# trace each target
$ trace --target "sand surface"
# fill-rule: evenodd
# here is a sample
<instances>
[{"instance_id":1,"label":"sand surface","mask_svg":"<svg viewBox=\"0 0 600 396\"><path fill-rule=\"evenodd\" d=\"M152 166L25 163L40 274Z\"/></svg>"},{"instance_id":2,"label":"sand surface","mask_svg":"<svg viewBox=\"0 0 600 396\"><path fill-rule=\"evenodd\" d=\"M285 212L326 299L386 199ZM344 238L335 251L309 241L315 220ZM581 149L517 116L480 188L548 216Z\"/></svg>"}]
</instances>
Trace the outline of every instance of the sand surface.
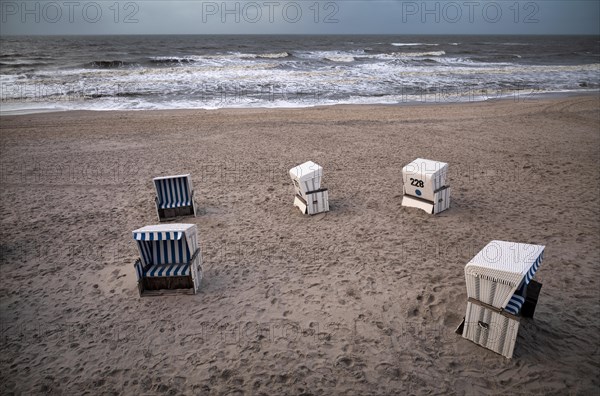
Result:
<instances>
[{"instance_id":1,"label":"sand surface","mask_svg":"<svg viewBox=\"0 0 600 396\"><path fill-rule=\"evenodd\" d=\"M1 117L1 222L0 313L1 321L0 394L160 394L303 395L438 394L588 395L600 391L599 217L600 101L596 96L425 106L343 106L313 109L123 112L72 112ZM453 333L466 310L465 264L487 243L495 239L547 245L544 260L536 278L543 284L534 320L522 320L513 359L508 360ZM130 231L157 222L152 177L191 172L199 215L179 221L197 224L202 243L205 275L199 295L139 298L133 264L138 255ZM417 157L449 162L452 208L437 216L401 206L401 167ZM305 217L292 204L294 191L287 169L310 159L324 166L323 185L329 188L331 212Z\"/></svg>"}]
</instances>

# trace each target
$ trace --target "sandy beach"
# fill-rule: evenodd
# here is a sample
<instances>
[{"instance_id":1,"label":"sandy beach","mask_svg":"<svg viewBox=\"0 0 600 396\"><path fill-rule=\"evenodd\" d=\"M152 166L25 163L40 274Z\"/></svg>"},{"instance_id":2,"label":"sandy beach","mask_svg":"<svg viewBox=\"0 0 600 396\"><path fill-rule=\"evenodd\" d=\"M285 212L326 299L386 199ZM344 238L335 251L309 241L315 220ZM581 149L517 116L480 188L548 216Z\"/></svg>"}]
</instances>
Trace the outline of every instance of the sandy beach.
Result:
<instances>
[{"instance_id":1,"label":"sandy beach","mask_svg":"<svg viewBox=\"0 0 600 396\"><path fill-rule=\"evenodd\" d=\"M521 395L590 395L600 390L600 237L600 99L593 95L542 99L521 98L476 103L405 106L340 106L297 109L247 109L117 112L66 112L1 117L1 225L0 310L1 327L0 388L1 394L276 395L506 394ZM545 257L536 278L543 284L534 319L522 321L512 361L454 334L466 310L465 264L492 239L546 245ZM157 222L152 177L191 172L199 215L177 221L197 224L203 252L204 277L199 295L139 298L133 264L138 256L131 231ZM452 208L436 216L402 206L401 167L417 157L448 162ZM323 185L329 189L331 212L310 217L293 208L294 189L287 170L310 159L324 167Z\"/></svg>"}]
</instances>

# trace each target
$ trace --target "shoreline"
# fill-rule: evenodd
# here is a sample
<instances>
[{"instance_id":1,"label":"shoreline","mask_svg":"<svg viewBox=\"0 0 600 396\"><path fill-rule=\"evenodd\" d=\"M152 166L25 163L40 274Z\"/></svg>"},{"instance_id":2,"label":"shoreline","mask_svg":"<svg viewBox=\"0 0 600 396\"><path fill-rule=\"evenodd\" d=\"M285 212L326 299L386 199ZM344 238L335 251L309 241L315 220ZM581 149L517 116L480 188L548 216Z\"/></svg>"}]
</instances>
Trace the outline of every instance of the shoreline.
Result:
<instances>
[{"instance_id":1,"label":"shoreline","mask_svg":"<svg viewBox=\"0 0 600 396\"><path fill-rule=\"evenodd\" d=\"M582 91L577 90L554 92L528 93L524 92L520 97L517 92L494 98L478 100L467 100L445 101L441 100L421 101L412 101L393 103L361 103L317 104L309 106L271 107L264 106L248 107L192 108L148 109L108 109L104 110L78 109L55 109L47 108L23 109L4 111L0 111L0 117L54 113L64 113L79 112L106 113L143 112L194 111L205 111L209 112L227 110L237 110L241 111L248 110L285 110L322 108L337 107L367 106L384 107L406 106L410 107L414 106L459 105L465 105L481 103L491 103L509 101L520 103L531 101L559 99L578 97L595 97L600 95L600 88ZM434 96L441 96L441 94L434 94Z\"/></svg>"}]
</instances>

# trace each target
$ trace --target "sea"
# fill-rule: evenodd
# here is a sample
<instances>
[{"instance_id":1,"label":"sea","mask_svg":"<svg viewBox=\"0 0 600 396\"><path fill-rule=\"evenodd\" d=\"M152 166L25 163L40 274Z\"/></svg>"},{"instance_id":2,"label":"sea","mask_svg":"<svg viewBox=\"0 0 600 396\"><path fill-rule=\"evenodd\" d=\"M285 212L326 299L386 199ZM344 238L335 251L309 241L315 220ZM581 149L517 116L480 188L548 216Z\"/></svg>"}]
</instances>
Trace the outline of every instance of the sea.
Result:
<instances>
[{"instance_id":1,"label":"sea","mask_svg":"<svg viewBox=\"0 0 600 396\"><path fill-rule=\"evenodd\" d=\"M3 113L35 112L63 110L125 110L307 107L340 104L385 104L446 103L490 100L503 98L524 100L541 94L571 92L598 92L600 84L600 39L596 36L333 36L233 36L178 35L156 36L5 36L0 38L0 107Z\"/></svg>"}]
</instances>

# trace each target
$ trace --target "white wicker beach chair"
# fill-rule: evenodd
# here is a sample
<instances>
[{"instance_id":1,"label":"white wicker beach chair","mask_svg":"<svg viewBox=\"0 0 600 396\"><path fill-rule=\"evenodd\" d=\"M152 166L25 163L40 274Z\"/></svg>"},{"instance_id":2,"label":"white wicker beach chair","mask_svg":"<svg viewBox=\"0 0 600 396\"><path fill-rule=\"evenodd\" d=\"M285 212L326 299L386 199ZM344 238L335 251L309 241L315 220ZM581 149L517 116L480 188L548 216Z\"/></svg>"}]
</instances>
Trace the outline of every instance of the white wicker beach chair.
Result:
<instances>
[{"instance_id":1,"label":"white wicker beach chair","mask_svg":"<svg viewBox=\"0 0 600 396\"><path fill-rule=\"evenodd\" d=\"M449 208L450 204L450 188L447 183L447 176L448 164L446 163L419 158L403 167L402 171L403 177L403 196L402 205L404 206L420 208L428 213L436 214Z\"/></svg>"},{"instance_id":2,"label":"white wicker beach chair","mask_svg":"<svg viewBox=\"0 0 600 396\"><path fill-rule=\"evenodd\" d=\"M302 213L310 215L329 211L328 189L321 187L321 181L323 173L323 168L312 161L308 161L289 170L289 172L293 182L296 194L294 201L294 205L299 208Z\"/></svg>"},{"instance_id":3,"label":"white wicker beach chair","mask_svg":"<svg viewBox=\"0 0 600 396\"><path fill-rule=\"evenodd\" d=\"M180 216L192 215L196 216L196 211L194 199L194 193L190 174L159 177L153 179L156 192L155 198L157 214L159 221Z\"/></svg>"},{"instance_id":4,"label":"white wicker beach chair","mask_svg":"<svg viewBox=\"0 0 600 396\"><path fill-rule=\"evenodd\" d=\"M202 259L197 234L197 227L193 224L166 224L147 226L133 231L133 237L136 242L140 256L134 265L136 272L140 296L147 295L178 294L182 293L195 294L198 290L202 276Z\"/></svg>"},{"instance_id":5,"label":"white wicker beach chair","mask_svg":"<svg viewBox=\"0 0 600 396\"><path fill-rule=\"evenodd\" d=\"M509 358L512 357L519 327L521 311L527 299L527 287L531 282L543 259L544 246L502 241L492 241L481 250L465 267L465 274L468 299L466 313L462 331L463 337Z\"/></svg>"}]
</instances>

